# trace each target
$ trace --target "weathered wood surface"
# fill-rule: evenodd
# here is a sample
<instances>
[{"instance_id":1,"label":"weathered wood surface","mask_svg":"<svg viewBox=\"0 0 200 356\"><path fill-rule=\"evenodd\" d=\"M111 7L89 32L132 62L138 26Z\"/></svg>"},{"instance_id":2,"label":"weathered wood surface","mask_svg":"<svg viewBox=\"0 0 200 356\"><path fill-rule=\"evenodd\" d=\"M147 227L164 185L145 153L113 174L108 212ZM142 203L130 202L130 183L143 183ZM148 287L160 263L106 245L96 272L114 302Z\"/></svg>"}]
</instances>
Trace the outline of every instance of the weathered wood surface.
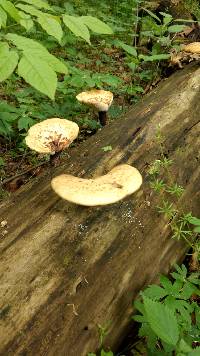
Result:
<instances>
[{"instance_id":1,"label":"weathered wood surface","mask_svg":"<svg viewBox=\"0 0 200 356\"><path fill-rule=\"evenodd\" d=\"M200 215L200 170L199 161L200 135L200 67L193 65L177 73L165 81L124 117L106 127L75 149L69 150L70 156L64 167L59 167L53 174L66 171L77 175L96 176L107 172L119 163L128 163L138 167L144 178L144 183L140 191L121 202L105 207L81 207L62 200L50 189L50 174L29 184L0 207L0 218L8 221L7 234L0 241L1 260L0 267L0 295L1 309L0 332L0 355L33 355L86 356L88 351L95 351L99 344L97 323L103 325L110 320L110 333L107 339L108 345L116 347L124 335L132 313L132 300L144 286L156 280L160 272L167 272L173 263L182 258L186 248L183 244L170 239L170 230L166 220L157 213L155 205L161 203L149 187L148 167L159 155L159 149L155 136L159 125L165 137L165 154L174 161L172 169L175 179L187 189L180 200L180 205L198 216ZM113 149L109 152L103 152L102 147L110 144Z\"/></svg>"}]
</instances>

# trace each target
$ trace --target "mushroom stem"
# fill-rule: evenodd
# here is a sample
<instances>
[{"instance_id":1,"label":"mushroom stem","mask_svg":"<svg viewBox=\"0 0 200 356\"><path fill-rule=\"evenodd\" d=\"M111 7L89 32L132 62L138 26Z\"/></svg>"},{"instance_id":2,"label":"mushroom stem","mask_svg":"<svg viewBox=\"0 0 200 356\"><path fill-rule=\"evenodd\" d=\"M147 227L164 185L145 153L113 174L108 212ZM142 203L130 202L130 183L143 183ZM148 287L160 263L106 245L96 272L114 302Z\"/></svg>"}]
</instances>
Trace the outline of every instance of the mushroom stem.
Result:
<instances>
[{"instance_id":1,"label":"mushroom stem","mask_svg":"<svg viewBox=\"0 0 200 356\"><path fill-rule=\"evenodd\" d=\"M55 154L50 155L50 166L53 166L54 167L59 165L60 161L60 157L61 151L57 151L59 152L55 152Z\"/></svg>"},{"instance_id":2,"label":"mushroom stem","mask_svg":"<svg viewBox=\"0 0 200 356\"><path fill-rule=\"evenodd\" d=\"M107 112L105 111L99 111L99 120L101 125L104 126L107 124Z\"/></svg>"}]
</instances>

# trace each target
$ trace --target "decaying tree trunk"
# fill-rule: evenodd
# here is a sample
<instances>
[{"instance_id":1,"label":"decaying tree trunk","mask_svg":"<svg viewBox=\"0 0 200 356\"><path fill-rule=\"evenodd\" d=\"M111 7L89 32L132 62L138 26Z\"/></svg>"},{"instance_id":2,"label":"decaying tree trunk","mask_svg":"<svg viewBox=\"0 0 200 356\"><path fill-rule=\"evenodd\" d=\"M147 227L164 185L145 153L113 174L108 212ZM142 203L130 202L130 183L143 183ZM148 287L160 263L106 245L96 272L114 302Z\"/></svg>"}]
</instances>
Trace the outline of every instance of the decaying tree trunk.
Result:
<instances>
[{"instance_id":1,"label":"decaying tree trunk","mask_svg":"<svg viewBox=\"0 0 200 356\"><path fill-rule=\"evenodd\" d=\"M143 175L144 181L142 188L137 193L118 203L108 206L91 208L78 206L60 199L50 188L51 172L29 184L0 207L0 221L7 220L7 226L0 229L1 238L0 243L1 258L0 271L1 316L0 325L0 354L4 356L15 355L34 355L85 356L90 351L94 351L99 347L98 324L103 325L110 321L110 332L106 340L107 345L116 348L127 330L132 312L132 301L144 286L157 280L159 273L168 272L172 265L183 257L187 247L182 243L171 239L167 220L157 212L155 206L161 204L162 199L154 194L149 186L148 168L151 163L160 158L160 151L156 137L158 126L165 137L164 153L174 162L171 169L175 180L186 188L178 204L187 211L192 211L196 216L200 216L200 169L199 160L200 138L200 101L199 97L200 85L200 68L193 64L165 81L121 119L109 125L85 142L70 151L70 156L65 165L55 170L53 175L65 172L88 177L98 176L107 172L117 164L128 163L138 168ZM102 147L112 145L112 151L104 152Z\"/></svg>"}]
</instances>

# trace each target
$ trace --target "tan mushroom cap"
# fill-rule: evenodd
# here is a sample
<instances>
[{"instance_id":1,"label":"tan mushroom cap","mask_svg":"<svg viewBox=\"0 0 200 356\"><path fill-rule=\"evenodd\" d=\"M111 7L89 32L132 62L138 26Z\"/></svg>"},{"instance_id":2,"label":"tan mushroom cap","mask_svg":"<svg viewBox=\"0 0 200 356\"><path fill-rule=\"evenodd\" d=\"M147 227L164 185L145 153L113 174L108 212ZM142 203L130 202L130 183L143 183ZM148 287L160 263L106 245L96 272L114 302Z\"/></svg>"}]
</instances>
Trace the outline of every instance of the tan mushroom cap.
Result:
<instances>
[{"instance_id":1,"label":"tan mushroom cap","mask_svg":"<svg viewBox=\"0 0 200 356\"><path fill-rule=\"evenodd\" d=\"M65 174L56 177L51 181L51 185L53 189L58 195L64 199L77 204L87 206L94 206L110 204L114 203L133 193L139 189L142 183L142 177L138 170L130 165L125 164L117 166L111 170L108 174L102 176L95 179L85 179Z\"/></svg>"},{"instance_id":2,"label":"tan mushroom cap","mask_svg":"<svg viewBox=\"0 0 200 356\"><path fill-rule=\"evenodd\" d=\"M36 151L40 153L49 153L53 154L62 150L68 147L71 143L78 136L79 128L77 124L71 121L65 119L55 118L50 118L52 119L47 119L39 123L34 125L28 130L28 134L25 139L27 146Z\"/></svg>"},{"instance_id":3,"label":"tan mushroom cap","mask_svg":"<svg viewBox=\"0 0 200 356\"><path fill-rule=\"evenodd\" d=\"M81 93L76 96L77 100L82 103L94 106L98 111L108 111L108 110L111 105L113 100L113 96L112 92L103 90L92 89L94 90L86 91Z\"/></svg>"},{"instance_id":4,"label":"tan mushroom cap","mask_svg":"<svg viewBox=\"0 0 200 356\"><path fill-rule=\"evenodd\" d=\"M200 42L194 42L183 46L182 49L183 51L193 53L199 53L200 55Z\"/></svg>"}]
</instances>

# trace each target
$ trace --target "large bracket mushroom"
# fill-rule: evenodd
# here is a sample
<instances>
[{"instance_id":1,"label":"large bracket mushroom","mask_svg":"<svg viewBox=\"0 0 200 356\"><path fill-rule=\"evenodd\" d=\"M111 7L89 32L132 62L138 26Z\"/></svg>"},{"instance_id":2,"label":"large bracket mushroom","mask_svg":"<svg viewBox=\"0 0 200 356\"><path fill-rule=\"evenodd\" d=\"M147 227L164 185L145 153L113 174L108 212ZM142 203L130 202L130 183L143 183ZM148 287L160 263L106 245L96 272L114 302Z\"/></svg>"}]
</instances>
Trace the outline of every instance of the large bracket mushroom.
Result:
<instances>
[{"instance_id":1,"label":"large bracket mushroom","mask_svg":"<svg viewBox=\"0 0 200 356\"><path fill-rule=\"evenodd\" d=\"M61 175L56 177L52 179L51 184L52 188L58 195L64 199L77 204L87 206L94 206L111 204L116 202L120 200L133 193L139 189L142 183L142 177L137 169L127 164L123 164L115 167L107 174L94 179L85 179L66 174Z\"/></svg>"}]
</instances>

